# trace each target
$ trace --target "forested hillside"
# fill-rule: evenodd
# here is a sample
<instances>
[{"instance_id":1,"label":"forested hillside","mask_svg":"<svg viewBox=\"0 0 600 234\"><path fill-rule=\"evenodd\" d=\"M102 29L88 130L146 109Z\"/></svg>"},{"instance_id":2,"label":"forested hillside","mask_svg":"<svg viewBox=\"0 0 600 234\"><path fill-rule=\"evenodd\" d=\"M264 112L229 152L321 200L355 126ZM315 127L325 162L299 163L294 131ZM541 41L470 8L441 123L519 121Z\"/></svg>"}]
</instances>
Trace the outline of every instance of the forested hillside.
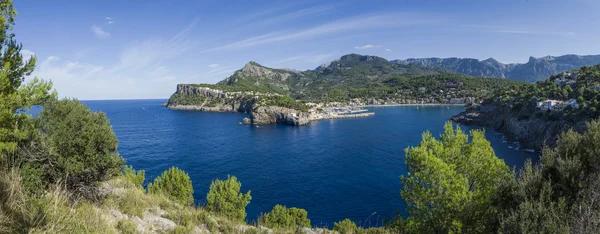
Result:
<instances>
[{"instance_id":1,"label":"forested hillside","mask_svg":"<svg viewBox=\"0 0 600 234\"><path fill-rule=\"evenodd\" d=\"M339 102L361 104L391 104L422 103L467 103L466 98L473 101L482 99L496 89L513 85L526 85L515 81L473 77L462 75L442 69L429 68L413 65L394 64L380 57L351 54L343 56L337 60L319 67L317 69L298 72L282 69L274 69L262 66L255 62L250 62L230 77L214 85L208 84L190 84L189 86L210 88L226 92L247 92L272 93L290 97L303 102ZM170 102L174 104L188 104L190 102L180 102L181 94L175 93Z\"/></svg>"}]
</instances>

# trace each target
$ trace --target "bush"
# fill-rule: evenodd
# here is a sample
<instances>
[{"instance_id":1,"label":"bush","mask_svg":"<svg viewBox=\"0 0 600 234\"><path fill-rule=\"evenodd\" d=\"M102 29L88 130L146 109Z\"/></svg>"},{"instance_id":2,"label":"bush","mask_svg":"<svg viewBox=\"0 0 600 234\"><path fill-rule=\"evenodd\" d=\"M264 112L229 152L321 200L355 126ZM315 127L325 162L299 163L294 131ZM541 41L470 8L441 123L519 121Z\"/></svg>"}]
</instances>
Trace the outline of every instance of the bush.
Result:
<instances>
[{"instance_id":1,"label":"bush","mask_svg":"<svg viewBox=\"0 0 600 234\"><path fill-rule=\"evenodd\" d=\"M86 106L75 99L50 100L42 107L44 108L36 119L39 129L43 134L41 138L40 148L43 153L40 158L29 160L39 163L41 168L46 168L49 175L49 180L57 181L61 180L66 181L67 188L73 191L83 192L83 189L95 186L95 182L103 180L115 175L120 171L124 161L117 152L118 141L109 122L104 113L90 111Z\"/></svg>"},{"instance_id":2,"label":"bush","mask_svg":"<svg viewBox=\"0 0 600 234\"><path fill-rule=\"evenodd\" d=\"M260 217L260 222L265 226L271 228L286 228L307 227L311 228L310 221L307 216L307 212L306 210L293 207L288 209L284 206L280 205L276 205L272 210L272 211Z\"/></svg>"},{"instance_id":3,"label":"bush","mask_svg":"<svg viewBox=\"0 0 600 234\"><path fill-rule=\"evenodd\" d=\"M209 191L207 195L207 210L213 212L227 216L229 218L239 221L243 221L246 216L245 208L251 201L250 190L245 194L240 193L241 184L235 176L228 176L227 180L223 181L217 179L211 183Z\"/></svg>"},{"instance_id":4,"label":"bush","mask_svg":"<svg viewBox=\"0 0 600 234\"><path fill-rule=\"evenodd\" d=\"M160 176L156 178L153 183L148 184L148 192L156 194L162 194L166 195L182 204L186 205L190 205L194 204L192 181L187 173L175 167L171 167Z\"/></svg>"},{"instance_id":5,"label":"bush","mask_svg":"<svg viewBox=\"0 0 600 234\"><path fill-rule=\"evenodd\" d=\"M145 180L145 172L144 170L140 170L136 171L133 167L129 165L125 165L123 168L122 173L125 179L129 181L139 187L143 188L143 183Z\"/></svg>"},{"instance_id":6,"label":"bush","mask_svg":"<svg viewBox=\"0 0 600 234\"><path fill-rule=\"evenodd\" d=\"M355 223L349 219L345 219L337 223L336 221L334 224L334 229L332 230L340 232L342 234L352 234L356 233L358 229Z\"/></svg>"}]
</instances>

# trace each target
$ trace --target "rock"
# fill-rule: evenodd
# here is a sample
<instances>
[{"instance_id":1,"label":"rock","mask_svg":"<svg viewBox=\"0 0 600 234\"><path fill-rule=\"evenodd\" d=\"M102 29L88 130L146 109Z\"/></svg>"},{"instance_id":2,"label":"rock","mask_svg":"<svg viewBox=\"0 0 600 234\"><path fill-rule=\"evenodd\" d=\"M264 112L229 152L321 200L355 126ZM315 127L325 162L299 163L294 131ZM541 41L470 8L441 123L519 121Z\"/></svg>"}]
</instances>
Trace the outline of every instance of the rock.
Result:
<instances>
[{"instance_id":1,"label":"rock","mask_svg":"<svg viewBox=\"0 0 600 234\"><path fill-rule=\"evenodd\" d=\"M251 114L251 120L253 124L266 124L279 123L293 125L297 126L306 125L310 120L308 113L288 108L275 106L262 106L255 109Z\"/></svg>"},{"instance_id":2,"label":"rock","mask_svg":"<svg viewBox=\"0 0 600 234\"><path fill-rule=\"evenodd\" d=\"M538 110L532 110L525 108L517 112L512 111L508 105L497 106L491 105L483 105L476 108L467 110L451 118L452 121L463 124L489 127L506 135L509 139L513 139L519 142L520 148L527 149L541 150L545 145L553 147L560 134L572 128L577 132L583 132L586 128L586 119L580 120L576 122L572 122L564 120L554 120L552 121L534 117L526 118L523 116L531 116L538 112Z\"/></svg>"},{"instance_id":3,"label":"rock","mask_svg":"<svg viewBox=\"0 0 600 234\"><path fill-rule=\"evenodd\" d=\"M247 125L252 123L252 122L249 118L245 117L242 121L242 122L240 123L245 124Z\"/></svg>"},{"instance_id":4,"label":"rock","mask_svg":"<svg viewBox=\"0 0 600 234\"><path fill-rule=\"evenodd\" d=\"M154 230L158 229L165 232L173 230L177 226L176 223L171 220L154 215L148 212L145 212L143 221Z\"/></svg>"}]
</instances>

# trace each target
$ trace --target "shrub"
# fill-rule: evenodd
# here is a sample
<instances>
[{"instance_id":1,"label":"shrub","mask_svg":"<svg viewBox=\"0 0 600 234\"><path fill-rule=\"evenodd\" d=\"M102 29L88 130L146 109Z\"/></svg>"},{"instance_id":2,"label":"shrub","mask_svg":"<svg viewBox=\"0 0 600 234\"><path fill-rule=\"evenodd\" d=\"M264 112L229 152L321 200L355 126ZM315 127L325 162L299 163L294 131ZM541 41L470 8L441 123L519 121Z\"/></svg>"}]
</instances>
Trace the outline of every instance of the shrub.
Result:
<instances>
[{"instance_id":1,"label":"shrub","mask_svg":"<svg viewBox=\"0 0 600 234\"><path fill-rule=\"evenodd\" d=\"M190 205L194 204L193 192L192 182L189 176L185 171L181 170L176 167L171 167L160 176L155 179L153 183L148 184L148 192L156 194L162 194L166 195L182 204L186 205Z\"/></svg>"},{"instance_id":2,"label":"shrub","mask_svg":"<svg viewBox=\"0 0 600 234\"><path fill-rule=\"evenodd\" d=\"M228 176L227 180L223 181L217 179L211 183L209 191L207 195L207 210L213 212L227 216L229 218L239 221L243 221L246 216L245 208L251 201L250 190L245 194L240 193L241 184L235 176Z\"/></svg>"},{"instance_id":3,"label":"shrub","mask_svg":"<svg viewBox=\"0 0 600 234\"><path fill-rule=\"evenodd\" d=\"M46 103L36 120L41 133L45 133L42 137L42 145L46 144L49 148L45 157L35 161L41 162L43 168L47 168L50 180L58 181L63 180L67 182L67 189L81 191L86 187L94 187L95 183L117 174L121 169L124 161L117 152L118 141L109 122L104 113L90 111L86 106L75 99L64 99L60 100L53 100Z\"/></svg>"},{"instance_id":4,"label":"shrub","mask_svg":"<svg viewBox=\"0 0 600 234\"><path fill-rule=\"evenodd\" d=\"M116 228L121 231L122 234L134 234L138 233L137 226L137 224L132 221L128 219L122 219L118 221Z\"/></svg>"},{"instance_id":5,"label":"shrub","mask_svg":"<svg viewBox=\"0 0 600 234\"><path fill-rule=\"evenodd\" d=\"M307 212L306 210L293 207L288 209L284 206L280 205L276 205L272 210L272 211L260 217L260 220L263 225L270 228L286 228L307 227L311 227L310 221L307 217Z\"/></svg>"},{"instance_id":6,"label":"shrub","mask_svg":"<svg viewBox=\"0 0 600 234\"><path fill-rule=\"evenodd\" d=\"M136 171L133 167L129 165L125 165L123 168L122 173L126 180L127 180L139 187L142 187L143 183L145 180L145 172L144 170L140 170Z\"/></svg>"},{"instance_id":7,"label":"shrub","mask_svg":"<svg viewBox=\"0 0 600 234\"><path fill-rule=\"evenodd\" d=\"M349 219L345 219L337 223L336 221L334 224L334 229L332 230L340 232L342 234L352 234L356 233L358 229L355 223Z\"/></svg>"}]
</instances>

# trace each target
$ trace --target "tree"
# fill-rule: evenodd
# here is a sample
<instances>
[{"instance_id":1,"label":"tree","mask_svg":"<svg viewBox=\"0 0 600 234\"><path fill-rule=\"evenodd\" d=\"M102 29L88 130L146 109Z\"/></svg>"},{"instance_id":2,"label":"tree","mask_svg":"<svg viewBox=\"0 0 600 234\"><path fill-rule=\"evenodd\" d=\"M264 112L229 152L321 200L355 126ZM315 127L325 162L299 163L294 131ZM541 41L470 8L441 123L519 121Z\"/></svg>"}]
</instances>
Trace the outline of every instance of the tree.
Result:
<instances>
[{"instance_id":1,"label":"tree","mask_svg":"<svg viewBox=\"0 0 600 234\"><path fill-rule=\"evenodd\" d=\"M284 206L280 205L276 205L270 212L264 215L259 218L260 222L265 226L271 228L284 228L311 227L310 222L307 216L307 212L306 210L293 207L288 209Z\"/></svg>"},{"instance_id":2,"label":"tree","mask_svg":"<svg viewBox=\"0 0 600 234\"><path fill-rule=\"evenodd\" d=\"M587 124L587 130L581 134L570 130L560 135L555 148L544 148L539 164L533 168L529 162L521 171L516 178L500 184L500 193L495 197L503 197L504 202L496 202L498 208L501 212L501 222L500 231L510 233L525 233L531 231L541 231L559 233L600 233L600 176L600 120L595 120Z\"/></svg>"},{"instance_id":3,"label":"tree","mask_svg":"<svg viewBox=\"0 0 600 234\"><path fill-rule=\"evenodd\" d=\"M490 224L494 219L497 210L490 208L491 202L490 197L497 192L497 182L510 176L510 170L502 160L497 158L489 142L485 139L484 132L479 130L470 131L471 140L469 143L469 137L457 126L455 131L450 121L443 126L445 130L438 142L428 131L423 134L422 141L418 146L405 149L406 163L409 173L408 177L401 176L403 187L401 194L408 206L409 217L405 221L406 228L419 232L436 233L459 232L486 232L495 229Z\"/></svg>"},{"instance_id":4,"label":"tree","mask_svg":"<svg viewBox=\"0 0 600 234\"><path fill-rule=\"evenodd\" d=\"M192 182L188 174L184 171L176 167L172 167L164 172L163 172L161 176L156 177L153 183L148 184L148 192L155 194L162 194L166 195L182 204L187 205L193 205L194 203Z\"/></svg>"},{"instance_id":5,"label":"tree","mask_svg":"<svg viewBox=\"0 0 600 234\"><path fill-rule=\"evenodd\" d=\"M239 221L243 221L246 216L245 208L250 202L251 198L249 190L246 194L240 193L241 184L235 176L228 176L227 180L222 181L218 179L214 180L210 185L210 189L207 195L207 210L213 212L224 215L232 219Z\"/></svg>"},{"instance_id":6,"label":"tree","mask_svg":"<svg viewBox=\"0 0 600 234\"><path fill-rule=\"evenodd\" d=\"M76 190L94 187L96 182L106 179L111 176L118 174L122 167L124 161L117 152L118 141L109 122L104 113L92 111L75 99L51 100L43 105L43 109L36 119L37 127L43 134L41 138L41 144L48 147L47 152L42 154L42 158L26 159L32 162L39 161L41 166L48 172L52 181L62 180L67 182L67 187L72 190Z\"/></svg>"},{"instance_id":7,"label":"tree","mask_svg":"<svg viewBox=\"0 0 600 234\"><path fill-rule=\"evenodd\" d=\"M56 96L55 92L50 93L52 85L51 82L45 82L36 78L26 85L22 85L26 75L31 75L34 69L36 61L36 56L34 56L25 61L21 53L22 45L16 42L12 29L16 15L12 1L8 0L2 0L0 3L0 159L10 153L14 153L19 144L30 139L33 129L29 116L25 114L25 110L31 108L32 105L39 105L44 101Z\"/></svg>"},{"instance_id":8,"label":"tree","mask_svg":"<svg viewBox=\"0 0 600 234\"><path fill-rule=\"evenodd\" d=\"M143 184L145 180L145 172L144 170L140 170L136 171L131 165L125 165L122 170L122 174L126 180L130 181L132 183L138 187L143 188Z\"/></svg>"},{"instance_id":9,"label":"tree","mask_svg":"<svg viewBox=\"0 0 600 234\"><path fill-rule=\"evenodd\" d=\"M336 231L337 231L342 234L355 234L358 230L358 229L355 223L349 219L345 219L339 222L334 222L334 226L333 230Z\"/></svg>"}]
</instances>

